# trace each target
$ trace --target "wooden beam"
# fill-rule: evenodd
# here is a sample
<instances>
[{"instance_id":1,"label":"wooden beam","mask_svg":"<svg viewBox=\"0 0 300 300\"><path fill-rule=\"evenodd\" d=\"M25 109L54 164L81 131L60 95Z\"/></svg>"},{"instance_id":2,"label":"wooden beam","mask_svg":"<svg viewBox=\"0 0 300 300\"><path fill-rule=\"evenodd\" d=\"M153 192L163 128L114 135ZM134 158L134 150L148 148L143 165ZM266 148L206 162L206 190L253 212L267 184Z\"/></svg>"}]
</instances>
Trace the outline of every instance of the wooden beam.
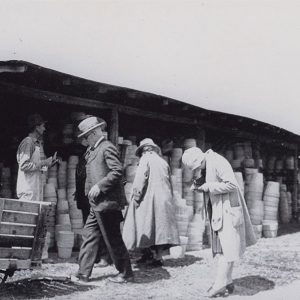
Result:
<instances>
[{"instance_id":1,"label":"wooden beam","mask_svg":"<svg viewBox=\"0 0 300 300\"><path fill-rule=\"evenodd\" d=\"M46 91L28 87L22 86L15 84L0 81L0 89L5 90L10 93L19 95L34 99L43 100L49 102L53 102L79 106L86 107L101 109L110 109L108 110L116 109L120 112L128 115L141 116L149 118L157 119L162 121L179 123L190 124L195 124L197 123L196 119L191 119L191 118L175 116L167 114L163 114L158 112L152 112L143 110L138 108L134 108L129 106L120 105L107 102L80 97L73 96L57 93Z\"/></svg>"},{"instance_id":2,"label":"wooden beam","mask_svg":"<svg viewBox=\"0 0 300 300\"><path fill-rule=\"evenodd\" d=\"M110 139L110 141L116 146L118 146L119 128L119 117L117 108L114 108L112 111L111 118L110 135L109 133Z\"/></svg>"},{"instance_id":3,"label":"wooden beam","mask_svg":"<svg viewBox=\"0 0 300 300\"><path fill-rule=\"evenodd\" d=\"M49 102L61 103L66 104L99 109L107 109L111 110L116 109L120 113L121 113L133 116L140 116L152 119L168 122L191 125L198 125L205 129L210 129L229 134L234 137L247 139L264 143L272 143L281 144L289 149L295 149L296 143L300 143L300 138L295 135L295 143L290 143L280 138L276 139L265 135L248 133L244 131L234 130L231 128L226 128L223 126L218 126L210 122L198 120L195 118L182 117L151 111L147 111L137 108L97 100L51 92L37 89L0 81L0 90L15 94Z\"/></svg>"}]
</instances>

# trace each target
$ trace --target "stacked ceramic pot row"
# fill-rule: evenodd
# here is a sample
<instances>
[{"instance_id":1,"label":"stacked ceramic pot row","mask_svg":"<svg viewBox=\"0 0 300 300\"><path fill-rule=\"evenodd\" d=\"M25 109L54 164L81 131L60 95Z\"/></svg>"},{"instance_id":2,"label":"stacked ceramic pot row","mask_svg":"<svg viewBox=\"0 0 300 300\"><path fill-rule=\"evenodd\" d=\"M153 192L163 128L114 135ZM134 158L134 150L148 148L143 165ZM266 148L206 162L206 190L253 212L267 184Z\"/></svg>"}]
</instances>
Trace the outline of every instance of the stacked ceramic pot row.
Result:
<instances>
[{"instance_id":1,"label":"stacked ceramic pot row","mask_svg":"<svg viewBox=\"0 0 300 300\"><path fill-rule=\"evenodd\" d=\"M280 186L278 182L270 181L268 181L265 188L263 200L264 204L264 219L262 225L263 236L267 238L273 237L277 237L278 223L278 210L280 190Z\"/></svg>"},{"instance_id":2,"label":"stacked ceramic pot row","mask_svg":"<svg viewBox=\"0 0 300 300\"><path fill-rule=\"evenodd\" d=\"M71 123L64 125L62 131L62 143L66 145L72 144L74 141L74 134L75 136L74 129L74 125Z\"/></svg>"},{"instance_id":3,"label":"stacked ceramic pot row","mask_svg":"<svg viewBox=\"0 0 300 300\"><path fill-rule=\"evenodd\" d=\"M1 181L0 190L0 197L7 198L12 198L13 192L12 194L11 181L11 169L8 167L3 167L3 164L2 167L0 165L0 183Z\"/></svg>"},{"instance_id":4,"label":"stacked ceramic pot row","mask_svg":"<svg viewBox=\"0 0 300 300\"><path fill-rule=\"evenodd\" d=\"M53 248L55 244L55 233L56 215L57 197L56 188L54 183L50 181L50 182L44 185L44 195L43 200L47 202L51 202L51 204L47 219L47 231L51 233L50 234L49 248Z\"/></svg>"},{"instance_id":5,"label":"stacked ceramic pot row","mask_svg":"<svg viewBox=\"0 0 300 300\"><path fill-rule=\"evenodd\" d=\"M82 240L83 219L81 210L78 209L76 201L74 201L76 188L76 170L79 160L78 156L70 156L68 160L67 171L67 199L69 206L69 211L71 227L75 235L75 240L74 244L76 248L79 248Z\"/></svg>"},{"instance_id":6,"label":"stacked ceramic pot row","mask_svg":"<svg viewBox=\"0 0 300 300\"><path fill-rule=\"evenodd\" d=\"M258 169L252 169L248 168L245 173L245 198L249 213L252 224L255 232L258 238L260 238L262 234L262 223L264 215L263 193L264 186L263 177L263 173L258 173Z\"/></svg>"},{"instance_id":7,"label":"stacked ceramic pot row","mask_svg":"<svg viewBox=\"0 0 300 300\"><path fill-rule=\"evenodd\" d=\"M279 215L280 219L283 224L289 223L292 217L292 207L291 203L292 201L292 197L291 193L287 191L287 189L286 185L282 184L280 186L280 194L279 211Z\"/></svg>"}]
</instances>

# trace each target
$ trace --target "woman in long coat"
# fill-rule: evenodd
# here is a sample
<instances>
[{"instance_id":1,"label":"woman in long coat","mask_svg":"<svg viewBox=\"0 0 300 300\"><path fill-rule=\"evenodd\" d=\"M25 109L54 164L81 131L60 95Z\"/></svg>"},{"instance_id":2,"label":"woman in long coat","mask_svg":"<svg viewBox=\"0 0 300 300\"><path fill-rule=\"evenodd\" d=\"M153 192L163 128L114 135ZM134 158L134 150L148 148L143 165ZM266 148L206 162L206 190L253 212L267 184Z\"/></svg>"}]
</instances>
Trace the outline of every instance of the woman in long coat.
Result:
<instances>
[{"instance_id":1,"label":"woman in long coat","mask_svg":"<svg viewBox=\"0 0 300 300\"><path fill-rule=\"evenodd\" d=\"M149 248L154 250L155 257L152 262L153 267L162 265L162 254L163 250L168 249L170 246L179 244L179 237L176 223L170 175L170 170L168 164L158 155L159 147L150 139L144 139L140 144L136 151L136 156L141 156L133 184L131 199L128 210L123 229L123 239L128 249L132 249L139 248L144 250Z\"/></svg>"},{"instance_id":2,"label":"woman in long coat","mask_svg":"<svg viewBox=\"0 0 300 300\"><path fill-rule=\"evenodd\" d=\"M210 297L214 297L233 292L232 274L234 262L240 259L245 251L246 247L256 243L256 239L250 219L245 201L237 182L232 167L225 158L211 150L204 153L198 147L192 147L184 152L182 159L183 163L195 171L195 174L204 173L202 182L199 186L197 182L191 187L200 192L204 192L207 211L211 226L212 232L212 247L213 255L218 257L218 267L216 280L208 292Z\"/></svg>"}]
</instances>

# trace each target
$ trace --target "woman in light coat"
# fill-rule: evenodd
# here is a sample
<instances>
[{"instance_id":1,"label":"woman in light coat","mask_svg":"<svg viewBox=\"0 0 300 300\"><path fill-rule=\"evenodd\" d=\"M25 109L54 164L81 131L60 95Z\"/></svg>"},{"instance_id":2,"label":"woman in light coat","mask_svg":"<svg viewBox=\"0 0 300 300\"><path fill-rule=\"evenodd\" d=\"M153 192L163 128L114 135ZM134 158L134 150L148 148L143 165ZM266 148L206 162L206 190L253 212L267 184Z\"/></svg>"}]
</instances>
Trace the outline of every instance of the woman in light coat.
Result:
<instances>
[{"instance_id":1,"label":"woman in light coat","mask_svg":"<svg viewBox=\"0 0 300 300\"><path fill-rule=\"evenodd\" d=\"M256 243L256 239L245 202L244 198L236 180L232 167L225 158L211 150L204 153L198 147L192 147L184 152L182 159L182 163L194 170L196 174L206 173L202 177L202 182L199 186L196 181L192 188L200 192L204 192L206 202L206 206L212 230L212 247L213 255L218 257L218 267L216 280L208 292L210 297L223 296L234 291L234 287L232 281L232 272L234 262L240 259L245 251L246 247Z\"/></svg>"},{"instance_id":2,"label":"woman in light coat","mask_svg":"<svg viewBox=\"0 0 300 300\"><path fill-rule=\"evenodd\" d=\"M128 210L123 229L123 239L128 249L133 249L137 248L144 249L150 249L154 250L154 259L149 263L153 266L162 266L162 254L163 250L167 249L173 245L179 244L179 239L175 216L175 209L173 199L170 177L170 170L168 165L159 155L159 148L151 139L147 138L142 141L136 151L136 155L141 157L138 166L133 184L131 199ZM143 259L139 262L145 262ZM148 257L144 256L145 260Z\"/></svg>"}]
</instances>

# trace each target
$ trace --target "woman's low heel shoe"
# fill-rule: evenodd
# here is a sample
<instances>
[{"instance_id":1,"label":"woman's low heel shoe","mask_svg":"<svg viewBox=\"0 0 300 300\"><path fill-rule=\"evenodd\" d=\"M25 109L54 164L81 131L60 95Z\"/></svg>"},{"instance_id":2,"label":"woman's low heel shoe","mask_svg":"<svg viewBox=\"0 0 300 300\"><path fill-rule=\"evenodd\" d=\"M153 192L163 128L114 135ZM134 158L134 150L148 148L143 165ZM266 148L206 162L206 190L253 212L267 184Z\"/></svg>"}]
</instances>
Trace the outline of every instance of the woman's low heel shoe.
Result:
<instances>
[{"instance_id":1,"label":"woman's low heel shoe","mask_svg":"<svg viewBox=\"0 0 300 300\"><path fill-rule=\"evenodd\" d=\"M228 291L225 285L224 287L223 287L219 289L215 289L213 288L209 290L208 295L209 298L223 297L228 296Z\"/></svg>"},{"instance_id":2,"label":"woman's low heel shoe","mask_svg":"<svg viewBox=\"0 0 300 300\"><path fill-rule=\"evenodd\" d=\"M226 289L227 289L229 294L232 294L234 291L235 287L233 283L229 283L231 284L226 285Z\"/></svg>"}]
</instances>

